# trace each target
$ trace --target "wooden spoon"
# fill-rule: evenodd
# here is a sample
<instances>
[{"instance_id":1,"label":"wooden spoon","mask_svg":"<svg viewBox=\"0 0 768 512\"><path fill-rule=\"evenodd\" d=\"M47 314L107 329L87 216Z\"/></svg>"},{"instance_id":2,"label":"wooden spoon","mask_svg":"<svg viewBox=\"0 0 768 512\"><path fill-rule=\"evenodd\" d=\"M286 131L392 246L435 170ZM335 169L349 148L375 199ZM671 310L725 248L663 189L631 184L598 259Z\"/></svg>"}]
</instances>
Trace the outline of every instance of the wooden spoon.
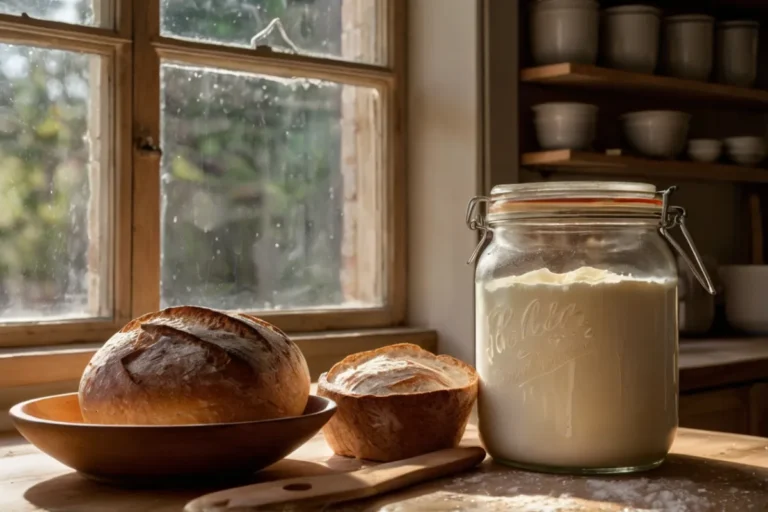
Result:
<instances>
[{"instance_id":1,"label":"wooden spoon","mask_svg":"<svg viewBox=\"0 0 768 512\"><path fill-rule=\"evenodd\" d=\"M484 460L486 453L481 447L468 447L441 450L407 459L384 464L352 472L303 478L293 478L245 486L208 494L189 502L185 507L185 512L210 512L245 511L260 507L290 504L312 505L334 503L370 497L470 469Z\"/></svg>"}]
</instances>

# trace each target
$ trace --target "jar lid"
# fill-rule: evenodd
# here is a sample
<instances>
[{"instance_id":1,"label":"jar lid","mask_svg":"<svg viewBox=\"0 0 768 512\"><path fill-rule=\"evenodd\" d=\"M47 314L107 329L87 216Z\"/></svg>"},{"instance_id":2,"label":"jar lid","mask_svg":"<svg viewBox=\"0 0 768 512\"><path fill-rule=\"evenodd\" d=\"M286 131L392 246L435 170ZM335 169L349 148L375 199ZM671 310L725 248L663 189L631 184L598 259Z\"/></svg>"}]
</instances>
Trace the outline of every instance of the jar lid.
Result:
<instances>
[{"instance_id":1,"label":"jar lid","mask_svg":"<svg viewBox=\"0 0 768 512\"><path fill-rule=\"evenodd\" d=\"M606 15L642 14L649 14L657 16L661 16L661 10L650 5L638 4L634 4L630 5L624 5L607 8L602 11Z\"/></svg>"},{"instance_id":2,"label":"jar lid","mask_svg":"<svg viewBox=\"0 0 768 512\"><path fill-rule=\"evenodd\" d=\"M531 4L531 8L533 11L555 9L569 9L582 10L597 11L599 7L598 2L593 0L536 0Z\"/></svg>"},{"instance_id":3,"label":"jar lid","mask_svg":"<svg viewBox=\"0 0 768 512\"><path fill-rule=\"evenodd\" d=\"M751 20L731 20L729 21L722 21L717 23L716 26L718 29L735 28L751 28L758 29L760 25L759 22Z\"/></svg>"},{"instance_id":4,"label":"jar lid","mask_svg":"<svg viewBox=\"0 0 768 512\"><path fill-rule=\"evenodd\" d=\"M491 199L498 195L506 195L511 194L519 196L551 197L555 195L588 194L598 194L602 195L608 193L655 195L658 191L653 184L629 182L582 181L553 181L545 182L510 184L496 185L491 191Z\"/></svg>"},{"instance_id":5,"label":"jar lid","mask_svg":"<svg viewBox=\"0 0 768 512\"><path fill-rule=\"evenodd\" d=\"M714 24L715 19L713 16L702 14L679 14L679 15L666 16L663 20L666 23L691 22L701 22L710 23Z\"/></svg>"},{"instance_id":6,"label":"jar lid","mask_svg":"<svg viewBox=\"0 0 768 512\"><path fill-rule=\"evenodd\" d=\"M602 216L620 215L643 216L655 216L661 214L662 198L654 185L645 183L615 182L579 181L575 182L550 182L498 185L491 190L487 212L488 222L492 224L513 217L528 216L540 216L578 210L588 213L598 213Z\"/></svg>"}]
</instances>

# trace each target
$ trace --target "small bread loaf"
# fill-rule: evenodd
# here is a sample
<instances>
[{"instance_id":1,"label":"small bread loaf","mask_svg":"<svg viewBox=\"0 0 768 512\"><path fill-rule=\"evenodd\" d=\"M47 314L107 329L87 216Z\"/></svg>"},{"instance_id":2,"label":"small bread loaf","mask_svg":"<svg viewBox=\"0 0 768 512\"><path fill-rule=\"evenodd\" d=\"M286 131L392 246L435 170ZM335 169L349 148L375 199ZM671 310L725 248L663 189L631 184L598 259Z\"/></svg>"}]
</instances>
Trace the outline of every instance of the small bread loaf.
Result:
<instances>
[{"instance_id":1,"label":"small bread loaf","mask_svg":"<svg viewBox=\"0 0 768 512\"><path fill-rule=\"evenodd\" d=\"M337 412L323 428L325 439L336 454L379 461L397 460L440 449L456 446L462 437L472 408L477 396L478 376L474 368L450 356L436 356L412 344L399 344L349 356L333 366L329 372L321 375L318 384L318 393L337 402Z\"/></svg>"},{"instance_id":2,"label":"small bread loaf","mask_svg":"<svg viewBox=\"0 0 768 512\"><path fill-rule=\"evenodd\" d=\"M246 314L224 312L200 307L182 306L144 315L128 323L95 354L83 373L79 389L79 401L84 420L89 423L167 425L251 421L301 415L308 401L310 378L306 361L299 348L281 331L267 322Z\"/></svg>"}]
</instances>

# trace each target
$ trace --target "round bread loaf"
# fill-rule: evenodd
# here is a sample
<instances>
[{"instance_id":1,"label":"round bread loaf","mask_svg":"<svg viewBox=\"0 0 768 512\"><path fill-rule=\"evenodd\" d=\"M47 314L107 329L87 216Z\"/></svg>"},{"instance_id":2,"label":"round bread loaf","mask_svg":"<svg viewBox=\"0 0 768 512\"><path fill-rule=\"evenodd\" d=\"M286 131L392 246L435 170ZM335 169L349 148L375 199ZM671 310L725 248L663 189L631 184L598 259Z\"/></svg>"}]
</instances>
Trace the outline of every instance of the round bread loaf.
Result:
<instances>
[{"instance_id":1,"label":"round bread loaf","mask_svg":"<svg viewBox=\"0 0 768 512\"><path fill-rule=\"evenodd\" d=\"M144 315L128 323L95 354L83 373L79 388L79 403L84 420L90 423L168 425L251 421L301 415L308 401L310 378L306 361L299 348L281 331L263 320L241 313L228 313L200 307L182 306Z\"/></svg>"},{"instance_id":2,"label":"round bread loaf","mask_svg":"<svg viewBox=\"0 0 768 512\"><path fill-rule=\"evenodd\" d=\"M318 394L337 402L337 412L323 428L324 437L336 454L379 461L389 461L401 459L440 449L456 446L462 437L477 395L478 377L475 369L459 360L445 355L436 356L412 344L398 344L352 355L335 364L329 372L321 375L318 384Z\"/></svg>"}]
</instances>

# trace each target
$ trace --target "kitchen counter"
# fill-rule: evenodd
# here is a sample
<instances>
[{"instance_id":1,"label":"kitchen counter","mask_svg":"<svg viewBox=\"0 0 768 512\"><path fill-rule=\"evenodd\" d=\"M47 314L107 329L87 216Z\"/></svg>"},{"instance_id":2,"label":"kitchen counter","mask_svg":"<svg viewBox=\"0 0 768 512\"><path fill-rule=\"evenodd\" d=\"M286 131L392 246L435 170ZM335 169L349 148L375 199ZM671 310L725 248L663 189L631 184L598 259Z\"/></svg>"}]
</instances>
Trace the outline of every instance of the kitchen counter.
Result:
<instances>
[{"instance_id":1,"label":"kitchen counter","mask_svg":"<svg viewBox=\"0 0 768 512\"><path fill-rule=\"evenodd\" d=\"M633 476L613 477L574 477L538 474L515 470L494 464L488 459L476 470L364 502L338 508L347 510L424 510L428 503L429 510L500 510L623 511L657 509L684 510L692 512L732 510L742 512L768 509L768 439L687 429L680 429L669 460L658 470ZM37 450L18 436L0 437L0 512L54 511L61 512L160 512L179 511L188 500L217 489L201 486L185 490L147 490L121 489L87 480ZM255 481L347 471L361 467L360 461L333 456L319 434L288 458L259 473ZM462 444L478 445L477 429L470 424Z\"/></svg>"},{"instance_id":2,"label":"kitchen counter","mask_svg":"<svg viewBox=\"0 0 768 512\"><path fill-rule=\"evenodd\" d=\"M566 494L594 499L606 503L579 508L578 499L570 504L557 503L563 512L582 510L622 510L621 504L640 506L647 498L662 496L668 500L685 499L693 504L686 509L695 512L710 510L705 505L715 503L714 495L721 491L730 501L716 510L768 510L768 439L764 438L687 429L680 429L670 461L659 470L634 477L600 479L542 475L511 470L486 461L479 470L396 493L374 501L346 506L351 510L378 510L383 503L395 502L398 506L389 510L423 510L426 501L430 502L429 510L467 509L472 510L504 510L517 505L526 510L539 510L548 505L529 501L539 499L553 499ZM16 435L0 436L0 512L58 511L63 512L161 512L181 510L185 502L218 488L201 485L188 490L131 490L112 487L87 480L45 455ZM766 429L760 425L762 416L751 413L740 416L739 412L750 404L765 402L752 386L747 390L742 384L768 381L768 338L726 340L683 340L680 349L680 382L683 410L695 412L688 425L707 428L720 428L716 421L742 421L733 431L764 433ZM319 434L285 460L258 474L257 481L359 469L361 462L333 456ZM470 425L463 444L478 444L477 430ZM676 478L676 484L666 487L669 478ZM704 400L710 396L719 409ZM752 394L743 400L738 396L748 392ZM686 405L686 392L692 404ZM629 503L634 497L642 503ZM679 482L690 482L689 489Z\"/></svg>"}]
</instances>

